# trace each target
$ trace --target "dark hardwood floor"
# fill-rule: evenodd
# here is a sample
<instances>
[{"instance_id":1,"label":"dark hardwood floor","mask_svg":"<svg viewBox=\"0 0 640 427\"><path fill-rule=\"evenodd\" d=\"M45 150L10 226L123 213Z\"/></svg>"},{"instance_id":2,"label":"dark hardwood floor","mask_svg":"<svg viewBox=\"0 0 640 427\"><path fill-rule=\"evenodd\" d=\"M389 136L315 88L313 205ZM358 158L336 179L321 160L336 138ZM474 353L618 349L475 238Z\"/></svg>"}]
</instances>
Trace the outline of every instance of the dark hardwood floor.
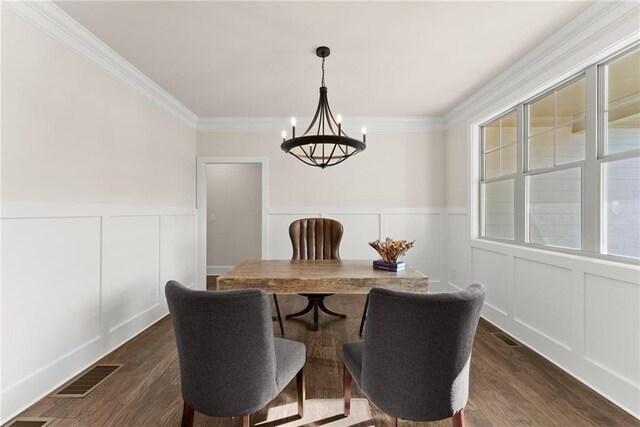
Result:
<instances>
[{"instance_id":1,"label":"dark hardwood floor","mask_svg":"<svg viewBox=\"0 0 640 427\"><path fill-rule=\"evenodd\" d=\"M499 330L482 319L477 332L472 358L470 397L466 410L467 426L640 426L640 422L527 348L511 348L492 335ZM179 426L182 406L176 346L170 319L166 317L104 358L101 363L123 363L123 367L84 399L46 397L20 415L26 417L56 417L50 427L73 426ZM338 296L327 298L327 305L336 311L349 314L347 320L320 316L320 331L314 333L308 329L311 318L285 321L286 337L306 343L307 350L307 396L304 419L296 418L295 380L268 407L251 417L252 425L267 426L319 426L323 425L360 427L388 425L389 419L365 399L355 386L351 415L348 419L342 416L341 382L342 359L341 346L343 342L356 339L365 296ZM240 426L241 418L212 418L196 413L195 426ZM300 309L307 303L304 297L281 295L279 299L283 315ZM450 419L432 423L399 422L401 426L451 426Z\"/></svg>"}]
</instances>

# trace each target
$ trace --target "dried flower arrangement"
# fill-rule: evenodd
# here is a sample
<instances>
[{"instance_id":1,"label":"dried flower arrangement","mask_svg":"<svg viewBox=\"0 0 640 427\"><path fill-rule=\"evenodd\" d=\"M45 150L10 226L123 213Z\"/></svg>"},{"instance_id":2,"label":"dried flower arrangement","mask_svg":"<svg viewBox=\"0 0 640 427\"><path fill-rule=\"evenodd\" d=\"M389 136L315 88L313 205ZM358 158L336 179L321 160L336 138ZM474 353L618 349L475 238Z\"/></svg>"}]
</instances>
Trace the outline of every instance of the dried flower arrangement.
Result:
<instances>
[{"instance_id":1,"label":"dried flower arrangement","mask_svg":"<svg viewBox=\"0 0 640 427\"><path fill-rule=\"evenodd\" d=\"M377 251L385 263L397 263L398 259L406 253L414 245L415 241L399 240L394 240L387 237L385 241L377 240L368 244Z\"/></svg>"}]
</instances>

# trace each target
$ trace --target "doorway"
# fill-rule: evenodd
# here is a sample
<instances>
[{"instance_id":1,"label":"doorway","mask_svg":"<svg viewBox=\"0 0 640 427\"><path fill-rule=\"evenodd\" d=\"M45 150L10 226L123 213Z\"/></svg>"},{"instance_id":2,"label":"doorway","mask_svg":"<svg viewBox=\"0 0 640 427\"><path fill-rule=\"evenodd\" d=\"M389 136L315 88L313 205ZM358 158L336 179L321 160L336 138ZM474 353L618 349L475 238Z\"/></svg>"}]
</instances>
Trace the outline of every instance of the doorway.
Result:
<instances>
[{"instance_id":1,"label":"doorway","mask_svg":"<svg viewBox=\"0 0 640 427\"><path fill-rule=\"evenodd\" d=\"M198 276L196 282L198 289L206 289L207 276L223 274L243 259L266 259L267 237L266 217L267 195L267 159L252 157L198 157L197 172L198 248Z\"/></svg>"}]
</instances>

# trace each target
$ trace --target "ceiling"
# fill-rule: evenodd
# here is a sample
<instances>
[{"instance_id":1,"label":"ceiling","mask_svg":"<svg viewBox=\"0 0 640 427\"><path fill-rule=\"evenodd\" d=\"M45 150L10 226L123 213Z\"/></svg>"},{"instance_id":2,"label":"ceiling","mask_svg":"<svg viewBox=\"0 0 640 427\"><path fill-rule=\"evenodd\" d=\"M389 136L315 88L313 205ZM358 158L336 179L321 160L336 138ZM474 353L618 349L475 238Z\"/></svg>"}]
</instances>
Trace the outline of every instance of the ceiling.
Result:
<instances>
[{"instance_id":1,"label":"ceiling","mask_svg":"<svg viewBox=\"0 0 640 427\"><path fill-rule=\"evenodd\" d=\"M326 84L332 110L345 116L442 116L585 9L591 3L582 1L555 2L269 2L115 1L58 1L57 5L200 117L230 117L309 116L315 111L321 74L321 60L314 55L318 45L329 45L332 54L326 59Z\"/></svg>"}]
</instances>

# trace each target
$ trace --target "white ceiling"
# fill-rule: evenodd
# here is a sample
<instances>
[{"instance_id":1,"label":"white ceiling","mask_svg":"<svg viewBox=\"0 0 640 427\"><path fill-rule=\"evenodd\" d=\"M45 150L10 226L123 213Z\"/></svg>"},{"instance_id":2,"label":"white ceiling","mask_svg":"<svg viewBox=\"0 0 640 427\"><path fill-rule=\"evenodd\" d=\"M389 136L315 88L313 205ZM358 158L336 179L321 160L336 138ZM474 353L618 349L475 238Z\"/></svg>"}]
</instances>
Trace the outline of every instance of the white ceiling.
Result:
<instances>
[{"instance_id":1,"label":"white ceiling","mask_svg":"<svg viewBox=\"0 0 640 427\"><path fill-rule=\"evenodd\" d=\"M583 1L549 2L239 2L144 1L126 2L84 1L60 1L57 5L194 112L201 117L309 116L315 111L321 74L321 60L314 55L318 45L328 45L332 52L326 61L326 82L332 109L346 116L441 116L560 28L590 4Z\"/></svg>"}]
</instances>

